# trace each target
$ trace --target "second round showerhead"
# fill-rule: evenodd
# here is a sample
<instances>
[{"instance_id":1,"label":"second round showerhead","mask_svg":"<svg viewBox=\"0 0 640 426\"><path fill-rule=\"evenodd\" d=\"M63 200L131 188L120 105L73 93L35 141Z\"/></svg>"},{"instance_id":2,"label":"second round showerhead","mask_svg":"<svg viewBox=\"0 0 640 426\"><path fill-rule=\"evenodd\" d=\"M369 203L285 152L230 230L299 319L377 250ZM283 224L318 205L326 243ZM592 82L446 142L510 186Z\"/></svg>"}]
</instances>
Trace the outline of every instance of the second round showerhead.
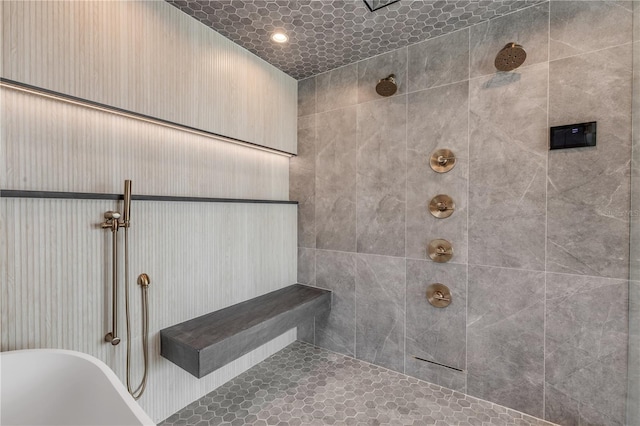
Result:
<instances>
[{"instance_id":1,"label":"second round showerhead","mask_svg":"<svg viewBox=\"0 0 640 426\"><path fill-rule=\"evenodd\" d=\"M397 85L394 74L392 74L387 77L380 80L379 81L376 86L376 91L379 95L387 97L393 95L397 90Z\"/></svg>"},{"instance_id":2,"label":"second round showerhead","mask_svg":"<svg viewBox=\"0 0 640 426\"><path fill-rule=\"evenodd\" d=\"M517 68L523 64L527 57L526 52L522 46L514 42L510 42L503 48L500 51L497 55L494 63L496 68L500 71L511 71Z\"/></svg>"}]
</instances>

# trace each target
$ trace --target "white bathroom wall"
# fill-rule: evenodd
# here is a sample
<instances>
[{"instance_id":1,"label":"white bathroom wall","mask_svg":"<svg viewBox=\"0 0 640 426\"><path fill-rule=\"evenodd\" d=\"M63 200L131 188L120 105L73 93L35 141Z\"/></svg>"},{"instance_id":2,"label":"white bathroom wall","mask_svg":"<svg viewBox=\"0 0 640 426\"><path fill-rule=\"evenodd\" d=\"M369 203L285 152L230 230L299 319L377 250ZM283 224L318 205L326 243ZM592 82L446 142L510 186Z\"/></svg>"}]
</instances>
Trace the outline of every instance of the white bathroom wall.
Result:
<instances>
[{"instance_id":1,"label":"white bathroom wall","mask_svg":"<svg viewBox=\"0 0 640 426\"><path fill-rule=\"evenodd\" d=\"M0 5L2 17L2 77L176 122L209 131L291 152L296 150L296 123L289 118L296 115L297 84L295 80L177 9L163 1L3 1Z\"/></svg>"},{"instance_id":2,"label":"white bathroom wall","mask_svg":"<svg viewBox=\"0 0 640 426\"><path fill-rule=\"evenodd\" d=\"M115 105L149 114L170 110L185 117L205 117L248 134L226 134L266 145L264 137L277 142L270 146L295 151L295 135L289 136L287 128L296 124L295 111L288 116L284 111L296 102L295 81L208 30L221 46L203 38L199 24L164 2L2 2L3 52L2 76L107 103L117 99L129 101ZM296 204L198 203L133 201L132 212L130 271L133 325L134 382L140 377L140 291L135 278L144 271L150 275L151 360L148 389L138 403L158 422L293 341L297 335L294 329L204 378L197 379L159 355L159 329L236 303L296 282ZM0 189L79 192L121 193L124 179L133 179L133 194L284 200L288 198L288 158L7 89L0 89ZM0 351L42 347L71 349L89 353L105 361L125 381L125 340L116 348L102 341L111 326L111 233L98 227L106 210L121 210L121 203L113 201L1 198L0 207ZM204 75L216 75L219 65L232 75L247 76L227 82L228 91L217 97L203 89L184 94L180 87L197 68ZM176 58L171 53L176 40L168 41L165 51L152 53L142 48L148 44L161 48L159 37L181 38L176 51L192 52ZM279 106L284 105L282 120L269 120L258 113ZM125 338L123 290L121 286L119 334ZM122 41L114 50L95 51L96 46L110 46L116 40ZM266 99L273 99L272 108L254 109ZM266 127L263 132L246 124L261 121ZM272 76L276 84L258 83L262 76ZM144 85L147 78L164 90ZM242 61L224 60L236 53ZM182 122L181 116L162 117ZM140 104L156 109L141 111ZM118 77L128 85L118 87Z\"/></svg>"}]
</instances>

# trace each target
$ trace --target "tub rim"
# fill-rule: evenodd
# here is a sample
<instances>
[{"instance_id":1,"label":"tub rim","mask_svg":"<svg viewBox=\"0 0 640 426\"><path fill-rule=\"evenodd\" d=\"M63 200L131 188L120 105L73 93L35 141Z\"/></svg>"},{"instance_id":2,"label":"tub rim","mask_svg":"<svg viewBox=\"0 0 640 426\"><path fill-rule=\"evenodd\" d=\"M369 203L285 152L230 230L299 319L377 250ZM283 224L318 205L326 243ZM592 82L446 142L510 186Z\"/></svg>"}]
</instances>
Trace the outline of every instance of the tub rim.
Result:
<instances>
[{"instance_id":1,"label":"tub rim","mask_svg":"<svg viewBox=\"0 0 640 426\"><path fill-rule=\"evenodd\" d=\"M106 363L92 355L78 351L65 349L45 348L39 348L35 349L24 349L4 351L0 352L0 363L2 358L6 356L19 356L20 354L35 353L51 353L70 356L86 360L98 367L100 371L104 374L118 394L140 422L144 425L155 425L155 423L130 394L112 369Z\"/></svg>"}]
</instances>

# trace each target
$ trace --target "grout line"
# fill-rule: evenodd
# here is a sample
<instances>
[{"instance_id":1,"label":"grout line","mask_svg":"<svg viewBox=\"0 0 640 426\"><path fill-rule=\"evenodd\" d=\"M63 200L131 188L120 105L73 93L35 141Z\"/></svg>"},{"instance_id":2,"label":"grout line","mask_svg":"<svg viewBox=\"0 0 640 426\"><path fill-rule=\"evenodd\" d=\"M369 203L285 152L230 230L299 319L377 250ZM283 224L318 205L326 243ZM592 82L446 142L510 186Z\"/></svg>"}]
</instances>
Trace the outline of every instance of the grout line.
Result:
<instances>
[{"instance_id":1,"label":"grout line","mask_svg":"<svg viewBox=\"0 0 640 426\"><path fill-rule=\"evenodd\" d=\"M612 277L595 275L574 274L562 272L546 271L543 269L532 269L526 268L508 267L493 265L469 263L460 263L448 262L448 264L462 266L467 265L473 267L478 267L498 269L511 270L538 273L546 273L569 276L573 276L612 280L627 280L627 278ZM342 253L357 255L359 254L364 255L385 257L390 258L402 259L402 257L384 255L372 253L360 253L337 250L321 249L315 249L318 251ZM428 262L432 262L428 259L423 259L407 257L407 260Z\"/></svg>"},{"instance_id":2,"label":"grout line","mask_svg":"<svg viewBox=\"0 0 640 426\"><path fill-rule=\"evenodd\" d=\"M546 338L547 322L546 324L547 308L546 300L547 298L547 273L548 267L547 263L548 257L548 202L549 150L547 149L546 153L545 182L545 248L544 269L543 314L543 331L542 354L543 367L542 376L542 419L546 418ZM550 66L551 22L551 2L549 2L548 21L548 25L547 32L548 36L547 57L547 109L546 113L547 117L546 125L549 129L550 95ZM549 146L549 140L545 146Z\"/></svg>"},{"instance_id":3,"label":"grout line","mask_svg":"<svg viewBox=\"0 0 640 426\"><path fill-rule=\"evenodd\" d=\"M356 93L355 116L355 192L354 196L355 212L355 239L354 256L355 260L354 277L354 337L353 350L354 358L357 358L357 337L358 311L357 307L358 273L358 203L358 164L359 142L359 136L358 121L361 111L358 103L357 102L360 90L358 83L360 62L356 62Z\"/></svg>"},{"instance_id":4,"label":"grout line","mask_svg":"<svg viewBox=\"0 0 640 426\"><path fill-rule=\"evenodd\" d=\"M407 369L406 361L407 357L406 345L407 339L407 299L408 287L407 278L408 274L407 263L407 235L408 201L408 138L409 116L409 95L405 93L405 168L404 172L405 176L405 189L404 212L404 220L405 224L404 235L404 273L404 325L403 348L403 372L406 373ZM408 87L408 75L409 51L407 47L406 52L406 57L405 78L407 81L407 89Z\"/></svg>"},{"instance_id":5,"label":"grout line","mask_svg":"<svg viewBox=\"0 0 640 426\"><path fill-rule=\"evenodd\" d=\"M468 68L467 101L467 177L466 181L467 189L467 198L466 202L467 206L466 213L467 218L466 229L466 246L467 250L466 263L466 289L464 333L465 343L464 388L465 394L468 389L468 379L469 375L468 364L468 353L469 355L468 344L469 290L469 264L470 260L469 255L469 228L470 204L470 166L471 160L470 149L471 143L470 139L471 127L471 78L471 31L469 31L468 46L469 64Z\"/></svg>"},{"instance_id":6,"label":"grout line","mask_svg":"<svg viewBox=\"0 0 640 426\"><path fill-rule=\"evenodd\" d=\"M551 60L550 57L550 47L549 50L549 58L547 61L548 63L561 61L567 59L579 57L579 56L590 55L594 53L598 53L604 51L621 47L629 45L633 45L635 43L632 41L616 45L610 46L605 47L600 49L588 51L584 51L580 53L575 54L564 57L558 58Z\"/></svg>"}]
</instances>

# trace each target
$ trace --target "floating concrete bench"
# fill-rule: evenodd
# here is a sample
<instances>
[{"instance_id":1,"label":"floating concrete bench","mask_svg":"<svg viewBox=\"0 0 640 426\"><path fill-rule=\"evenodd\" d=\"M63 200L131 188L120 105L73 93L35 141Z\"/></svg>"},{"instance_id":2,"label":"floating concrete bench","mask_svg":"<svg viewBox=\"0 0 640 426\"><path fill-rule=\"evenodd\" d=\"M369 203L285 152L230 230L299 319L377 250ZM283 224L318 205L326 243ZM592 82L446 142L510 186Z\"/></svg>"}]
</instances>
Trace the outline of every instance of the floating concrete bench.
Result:
<instances>
[{"instance_id":1,"label":"floating concrete bench","mask_svg":"<svg viewBox=\"0 0 640 426\"><path fill-rule=\"evenodd\" d=\"M308 319L330 310L331 306L331 291L295 284L220 310L195 318L160 331L161 341L161 355L198 378L202 377L210 373L278 336Z\"/></svg>"}]
</instances>

